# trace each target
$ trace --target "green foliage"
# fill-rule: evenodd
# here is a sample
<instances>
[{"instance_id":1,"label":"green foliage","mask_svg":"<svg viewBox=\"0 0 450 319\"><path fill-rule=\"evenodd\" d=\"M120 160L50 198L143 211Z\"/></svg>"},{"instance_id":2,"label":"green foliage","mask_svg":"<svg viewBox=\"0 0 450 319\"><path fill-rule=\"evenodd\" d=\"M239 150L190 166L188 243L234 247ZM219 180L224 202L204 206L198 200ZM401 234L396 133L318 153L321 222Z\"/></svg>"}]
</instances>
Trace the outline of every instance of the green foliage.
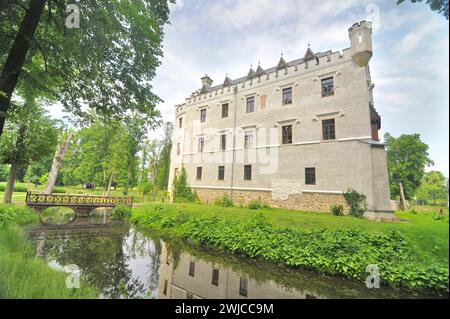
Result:
<instances>
[{"instance_id":1,"label":"green foliage","mask_svg":"<svg viewBox=\"0 0 450 319\"><path fill-rule=\"evenodd\" d=\"M174 198L176 202L181 202L185 201L190 202L194 202L196 201L198 197L197 196L192 190L187 183L187 174L185 168L183 167L179 176L175 176L173 184L174 190Z\"/></svg>"},{"instance_id":2,"label":"green foliage","mask_svg":"<svg viewBox=\"0 0 450 319\"><path fill-rule=\"evenodd\" d=\"M349 190L343 194L344 197L350 209L349 210L350 215L357 217L359 217L363 215L366 209L366 203L365 205L366 196L354 190Z\"/></svg>"},{"instance_id":3,"label":"green foliage","mask_svg":"<svg viewBox=\"0 0 450 319\"><path fill-rule=\"evenodd\" d=\"M215 201L215 205L217 206L226 207L234 207L234 204L232 200L228 195L229 194L224 194L222 198L220 200L220 198Z\"/></svg>"},{"instance_id":4,"label":"green foliage","mask_svg":"<svg viewBox=\"0 0 450 319\"><path fill-rule=\"evenodd\" d=\"M330 207L330 211L332 215L336 216L340 216L344 215L344 206L342 205L338 205L334 204Z\"/></svg>"},{"instance_id":5,"label":"green foliage","mask_svg":"<svg viewBox=\"0 0 450 319\"><path fill-rule=\"evenodd\" d=\"M16 224L22 224L37 221L37 213L27 209L11 206L0 206L0 296L4 298L21 299L79 299L94 298L98 295L96 290L82 282L81 289L67 289L66 284L66 280L67 274L49 268L46 261L39 258L35 258L35 248L31 246L22 230L18 228Z\"/></svg>"},{"instance_id":6,"label":"green foliage","mask_svg":"<svg viewBox=\"0 0 450 319\"><path fill-rule=\"evenodd\" d=\"M17 184L19 185L14 185L14 192L27 192L28 188L27 186L22 184ZM0 183L0 191L3 192L5 191L7 184L5 183Z\"/></svg>"},{"instance_id":7,"label":"green foliage","mask_svg":"<svg viewBox=\"0 0 450 319\"><path fill-rule=\"evenodd\" d=\"M9 177L10 169L9 165L4 164L0 164L0 182L5 182L7 181Z\"/></svg>"},{"instance_id":8,"label":"green foliage","mask_svg":"<svg viewBox=\"0 0 450 319\"><path fill-rule=\"evenodd\" d=\"M37 213L27 208L21 208L9 205L0 205L0 228L5 227L10 224L17 224L21 225L36 221L37 219Z\"/></svg>"},{"instance_id":9,"label":"green foliage","mask_svg":"<svg viewBox=\"0 0 450 319\"><path fill-rule=\"evenodd\" d=\"M437 205L441 204L446 205L448 200L448 181L442 173L437 171L426 172L421 181L421 184L417 190L416 195L416 200L422 204L428 204Z\"/></svg>"},{"instance_id":10,"label":"green foliage","mask_svg":"<svg viewBox=\"0 0 450 319\"><path fill-rule=\"evenodd\" d=\"M426 0L424 1L430 6L430 7L432 11L436 11L440 14L442 14L448 21L449 17L449 1L447 0ZM413 3L418 3L423 2L424 0L413 0L409 0ZM397 0L397 4L401 4L407 0Z\"/></svg>"},{"instance_id":11,"label":"green foliage","mask_svg":"<svg viewBox=\"0 0 450 319\"><path fill-rule=\"evenodd\" d=\"M251 202L248 206L249 209L256 210L268 210L272 208L268 205L262 202L260 198L257 200L255 200Z\"/></svg>"},{"instance_id":12,"label":"green foliage","mask_svg":"<svg viewBox=\"0 0 450 319\"><path fill-rule=\"evenodd\" d=\"M112 211L112 218L118 220L126 220L130 218L132 213L131 212L131 208L126 206L116 206Z\"/></svg>"},{"instance_id":13,"label":"green foliage","mask_svg":"<svg viewBox=\"0 0 450 319\"><path fill-rule=\"evenodd\" d=\"M382 282L393 287L402 287L417 291L430 291L444 293L448 290L448 267L431 264L418 256L413 246L409 245L401 233L397 231L391 231L386 234L375 233L357 230L328 229L302 230L294 230L287 228L279 228L270 223L261 213L247 220L227 219L220 219L216 216L202 217L191 216L183 219L182 223L178 224L173 216L162 216L160 211L133 211L132 221L141 225L168 231L188 241L213 247L222 248L254 258L259 258L293 267L316 270L330 275L339 274L348 278L363 280L368 276L365 270L368 264L377 264L380 270Z\"/></svg>"},{"instance_id":14,"label":"green foliage","mask_svg":"<svg viewBox=\"0 0 450 319\"><path fill-rule=\"evenodd\" d=\"M420 138L420 134L402 135L400 137L396 138L387 133L385 135L385 141L387 149L387 159L391 196L394 198L400 196L400 188L399 184L402 182L406 199L412 199L418 187L420 186L421 180L425 173L425 167L433 164L432 160L429 158L428 149L429 149L428 145L422 142Z\"/></svg>"}]
</instances>

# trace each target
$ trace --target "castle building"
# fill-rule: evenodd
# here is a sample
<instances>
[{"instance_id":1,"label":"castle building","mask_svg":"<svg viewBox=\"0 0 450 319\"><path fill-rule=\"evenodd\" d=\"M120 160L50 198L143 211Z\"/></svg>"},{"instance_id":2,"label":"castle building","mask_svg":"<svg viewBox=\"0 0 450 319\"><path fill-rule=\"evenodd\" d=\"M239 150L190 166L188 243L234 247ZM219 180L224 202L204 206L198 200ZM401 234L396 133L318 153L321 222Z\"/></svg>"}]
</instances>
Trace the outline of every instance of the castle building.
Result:
<instances>
[{"instance_id":1,"label":"castle building","mask_svg":"<svg viewBox=\"0 0 450 319\"><path fill-rule=\"evenodd\" d=\"M302 58L287 63L282 56L275 68L264 69L259 65L255 71L252 67L246 76L233 80L226 76L223 84L212 86L213 81L207 76L202 78L202 87L186 99L184 103L176 106L176 119L174 127L169 186L172 185L175 175L180 174L182 167L186 170L189 184L203 202L213 202L227 194L237 204L259 200L272 206L300 210L329 212L331 204L346 204L343 194L351 188L366 196L366 217L376 219L392 217L385 147L380 141L378 134L381 127L381 119L374 106L372 82L368 63L372 55L372 27L370 22L362 21L349 28L350 47L339 52L330 51L315 53L309 47Z\"/></svg>"}]
</instances>

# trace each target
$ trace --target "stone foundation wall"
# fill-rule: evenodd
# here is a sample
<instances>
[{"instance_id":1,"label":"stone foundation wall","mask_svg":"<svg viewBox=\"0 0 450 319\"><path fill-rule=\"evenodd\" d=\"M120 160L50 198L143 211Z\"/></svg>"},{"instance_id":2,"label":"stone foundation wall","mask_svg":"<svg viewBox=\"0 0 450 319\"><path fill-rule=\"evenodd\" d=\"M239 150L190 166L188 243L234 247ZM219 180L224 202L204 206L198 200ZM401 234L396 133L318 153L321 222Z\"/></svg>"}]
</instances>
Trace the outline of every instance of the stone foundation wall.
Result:
<instances>
[{"instance_id":1,"label":"stone foundation wall","mask_svg":"<svg viewBox=\"0 0 450 319\"><path fill-rule=\"evenodd\" d=\"M275 208L283 208L297 210L320 212L325 212L329 213L331 205L335 204L344 206L344 211L348 213L348 206L342 194L316 193L304 193L291 195L285 200L274 200L270 191L261 191L233 190L233 201L235 205L247 205L253 201L258 200ZM229 196L232 194L230 190L196 188L192 187L196 192L202 202L213 204L217 199L222 199L225 194Z\"/></svg>"}]
</instances>

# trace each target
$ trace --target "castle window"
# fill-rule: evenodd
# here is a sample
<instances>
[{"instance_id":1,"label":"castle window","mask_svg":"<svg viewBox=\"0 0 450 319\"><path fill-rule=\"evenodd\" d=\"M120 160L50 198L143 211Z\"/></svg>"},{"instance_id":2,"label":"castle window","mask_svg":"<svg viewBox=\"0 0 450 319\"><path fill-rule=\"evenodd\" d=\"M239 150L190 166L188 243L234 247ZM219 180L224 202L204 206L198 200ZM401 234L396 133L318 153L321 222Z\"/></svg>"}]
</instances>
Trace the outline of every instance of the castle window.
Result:
<instances>
[{"instance_id":1,"label":"castle window","mask_svg":"<svg viewBox=\"0 0 450 319\"><path fill-rule=\"evenodd\" d=\"M194 298L194 297L191 293L187 293L186 295L186 299L189 300L195 299Z\"/></svg>"},{"instance_id":2,"label":"castle window","mask_svg":"<svg viewBox=\"0 0 450 319\"><path fill-rule=\"evenodd\" d=\"M252 165L245 165L244 168L244 180L248 181L252 180Z\"/></svg>"},{"instance_id":3,"label":"castle window","mask_svg":"<svg viewBox=\"0 0 450 319\"><path fill-rule=\"evenodd\" d=\"M322 97L334 96L334 79L333 77L329 77L331 78L322 79L321 84L322 82Z\"/></svg>"},{"instance_id":4,"label":"castle window","mask_svg":"<svg viewBox=\"0 0 450 319\"><path fill-rule=\"evenodd\" d=\"M283 89L283 105L293 104L292 103L292 87Z\"/></svg>"},{"instance_id":5,"label":"castle window","mask_svg":"<svg viewBox=\"0 0 450 319\"><path fill-rule=\"evenodd\" d=\"M218 286L219 284L219 270L217 269L213 269L212 272L212 285Z\"/></svg>"},{"instance_id":6,"label":"castle window","mask_svg":"<svg viewBox=\"0 0 450 319\"><path fill-rule=\"evenodd\" d=\"M202 109L201 112L200 117L200 121L201 123L205 123L206 121L207 110L206 109Z\"/></svg>"},{"instance_id":7,"label":"castle window","mask_svg":"<svg viewBox=\"0 0 450 319\"><path fill-rule=\"evenodd\" d=\"M223 152L224 151L226 150L226 136L224 133L222 136L221 134L221 138L220 147Z\"/></svg>"},{"instance_id":8,"label":"castle window","mask_svg":"<svg viewBox=\"0 0 450 319\"><path fill-rule=\"evenodd\" d=\"M249 113L250 113L254 112L255 102L255 98L253 97L248 97L247 100L246 112Z\"/></svg>"},{"instance_id":9,"label":"castle window","mask_svg":"<svg viewBox=\"0 0 450 319\"><path fill-rule=\"evenodd\" d=\"M181 147L180 143L177 143L177 156L179 156L181 152Z\"/></svg>"},{"instance_id":10,"label":"castle window","mask_svg":"<svg viewBox=\"0 0 450 319\"><path fill-rule=\"evenodd\" d=\"M305 184L308 185L316 185L316 168L305 168Z\"/></svg>"},{"instance_id":11,"label":"castle window","mask_svg":"<svg viewBox=\"0 0 450 319\"><path fill-rule=\"evenodd\" d=\"M226 104L222 104L222 118L227 118L229 113L229 105L227 102Z\"/></svg>"},{"instance_id":12,"label":"castle window","mask_svg":"<svg viewBox=\"0 0 450 319\"><path fill-rule=\"evenodd\" d=\"M292 135L292 125L288 125L290 126L283 126L282 129L282 143L285 144L292 144L293 140Z\"/></svg>"},{"instance_id":13,"label":"castle window","mask_svg":"<svg viewBox=\"0 0 450 319\"><path fill-rule=\"evenodd\" d=\"M335 128L335 119L331 119L327 120L323 120L322 122L323 140L325 141L330 140L334 140L336 139Z\"/></svg>"},{"instance_id":14,"label":"castle window","mask_svg":"<svg viewBox=\"0 0 450 319\"><path fill-rule=\"evenodd\" d=\"M177 168L175 168L174 172L174 176L178 176L179 174L179 169Z\"/></svg>"},{"instance_id":15,"label":"castle window","mask_svg":"<svg viewBox=\"0 0 450 319\"><path fill-rule=\"evenodd\" d=\"M166 279L164 280L163 293L165 295L167 295L168 285L168 280Z\"/></svg>"},{"instance_id":16,"label":"castle window","mask_svg":"<svg viewBox=\"0 0 450 319\"><path fill-rule=\"evenodd\" d=\"M252 131L248 131L246 132L245 133L245 141L244 146L246 149L254 147L253 146L253 133Z\"/></svg>"},{"instance_id":17,"label":"castle window","mask_svg":"<svg viewBox=\"0 0 450 319\"><path fill-rule=\"evenodd\" d=\"M183 126L183 119L181 116L179 119L179 128L181 129Z\"/></svg>"},{"instance_id":18,"label":"castle window","mask_svg":"<svg viewBox=\"0 0 450 319\"><path fill-rule=\"evenodd\" d=\"M243 277L240 277L240 283L239 294L240 296L247 297L248 295L248 279Z\"/></svg>"},{"instance_id":19,"label":"castle window","mask_svg":"<svg viewBox=\"0 0 450 319\"><path fill-rule=\"evenodd\" d=\"M189 268L189 276L194 277L195 275L195 263L194 261L190 261Z\"/></svg>"},{"instance_id":20,"label":"castle window","mask_svg":"<svg viewBox=\"0 0 450 319\"><path fill-rule=\"evenodd\" d=\"M197 167L196 178L197 180L201 180L202 178L202 167Z\"/></svg>"},{"instance_id":21,"label":"castle window","mask_svg":"<svg viewBox=\"0 0 450 319\"><path fill-rule=\"evenodd\" d=\"M202 137L203 138L199 138L198 143L198 152L201 153L204 151L204 138Z\"/></svg>"},{"instance_id":22,"label":"castle window","mask_svg":"<svg viewBox=\"0 0 450 319\"><path fill-rule=\"evenodd\" d=\"M218 180L223 181L225 178L225 166L219 166L218 171Z\"/></svg>"}]
</instances>

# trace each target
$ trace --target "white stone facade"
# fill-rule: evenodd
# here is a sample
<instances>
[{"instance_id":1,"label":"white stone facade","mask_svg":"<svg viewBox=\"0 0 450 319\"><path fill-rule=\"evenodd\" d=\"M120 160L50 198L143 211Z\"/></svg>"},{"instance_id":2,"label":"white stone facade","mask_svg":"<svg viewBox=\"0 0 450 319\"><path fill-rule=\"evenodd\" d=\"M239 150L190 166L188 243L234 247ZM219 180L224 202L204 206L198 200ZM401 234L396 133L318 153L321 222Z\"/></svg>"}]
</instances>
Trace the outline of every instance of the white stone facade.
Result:
<instances>
[{"instance_id":1,"label":"white stone facade","mask_svg":"<svg viewBox=\"0 0 450 319\"><path fill-rule=\"evenodd\" d=\"M368 63L372 54L371 22L362 21L349 28L351 47L339 52L325 52L314 54L309 48L303 58L287 63L281 58L278 67L263 70L260 66L256 71L250 70L249 75L232 81L227 77L223 85L211 87L212 81L207 75L202 79L203 89L193 93L183 104L176 106L176 114L169 186L173 183L174 175L184 167L187 171L189 182L203 200L213 201L212 195L227 193L232 196L239 192L238 201L245 201L247 191L251 199L261 193L261 200L283 207L295 208L292 203L293 197L298 202L313 192L318 199L322 193L325 201L320 209L311 206L311 210L328 210L330 198L337 198L349 189L353 189L366 195L369 216L390 214L391 210L385 148L378 140L380 119L373 105L373 88ZM315 184L305 177L307 169L315 169ZM334 134L324 134L326 124L334 121ZM245 165L251 165L251 179L245 178ZM333 89L322 88L331 80ZM201 166L201 178L197 180L198 170ZM254 101L254 110L251 112L251 97ZM291 89L291 103L286 104ZM290 135L283 140L283 130ZM223 111L224 105L228 105L228 112ZM224 171L222 179L218 170Z\"/></svg>"}]
</instances>

